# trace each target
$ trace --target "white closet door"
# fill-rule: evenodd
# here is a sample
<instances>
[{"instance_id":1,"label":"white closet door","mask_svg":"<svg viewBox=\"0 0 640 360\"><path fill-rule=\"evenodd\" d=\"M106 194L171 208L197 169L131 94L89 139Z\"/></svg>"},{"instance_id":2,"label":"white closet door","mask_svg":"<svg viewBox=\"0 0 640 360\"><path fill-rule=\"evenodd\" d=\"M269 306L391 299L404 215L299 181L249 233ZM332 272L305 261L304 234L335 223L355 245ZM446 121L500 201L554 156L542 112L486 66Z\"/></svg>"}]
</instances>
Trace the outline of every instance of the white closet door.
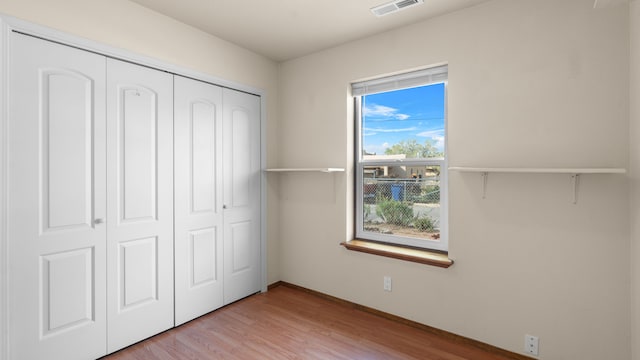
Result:
<instances>
[{"instance_id":1,"label":"white closet door","mask_svg":"<svg viewBox=\"0 0 640 360\"><path fill-rule=\"evenodd\" d=\"M260 291L261 268L260 263L260 97L228 89L223 89L224 185L224 303L227 304Z\"/></svg>"},{"instance_id":2,"label":"white closet door","mask_svg":"<svg viewBox=\"0 0 640 360\"><path fill-rule=\"evenodd\" d=\"M222 259L222 127L222 88L206 83L176 76L174 89L175 105L174 133L175 139L175 287L175 321L178 325L223 306Z\"/></svg>"},{"instance_id":3,"label":"white closet door","mask_svg":"<svg viewBox=\"0 0 640 360\"><path fill-rule=\"evenodd\" d=\"M9 316L10 358L18 360L35 359L93 359L106 354L106 299L105 248L106 226L98 220L105 218L105 57L23 35L12 33L10 39L8 150L8 180Z\"/></svg>"},{"instance_id":4,"label":"white closet door","mask_svg":"<svg viewBox=\"0 0 640 360\"><path fill-rule=\"evenodd\" d=\"M173 75L148 68L111 59L107 59L107 123L108 219L107 223L108 317L108 352L114 351L172 327L174 323L173 279Z\"/></svg>"}]
</instances>

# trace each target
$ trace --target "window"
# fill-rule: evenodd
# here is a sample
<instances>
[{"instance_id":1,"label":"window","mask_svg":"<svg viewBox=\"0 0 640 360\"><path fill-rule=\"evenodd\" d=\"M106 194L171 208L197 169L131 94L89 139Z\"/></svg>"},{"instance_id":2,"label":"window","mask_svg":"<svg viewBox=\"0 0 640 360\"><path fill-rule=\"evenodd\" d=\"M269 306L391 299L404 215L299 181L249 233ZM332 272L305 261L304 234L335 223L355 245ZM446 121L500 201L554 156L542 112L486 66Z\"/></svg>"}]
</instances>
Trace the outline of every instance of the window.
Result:
<instances>
[{"instance_id":1,"label":"window","mask_svg":"<svg viewBox=\"0 0 640 360\"><path fill-rule=\"evenodd\" d=\"M443 251L447 251L447 167L446 144L446 107L447 65L353 84L352 91L355 98L356 126L356 238Z\"/></svg>"}]
</instances>

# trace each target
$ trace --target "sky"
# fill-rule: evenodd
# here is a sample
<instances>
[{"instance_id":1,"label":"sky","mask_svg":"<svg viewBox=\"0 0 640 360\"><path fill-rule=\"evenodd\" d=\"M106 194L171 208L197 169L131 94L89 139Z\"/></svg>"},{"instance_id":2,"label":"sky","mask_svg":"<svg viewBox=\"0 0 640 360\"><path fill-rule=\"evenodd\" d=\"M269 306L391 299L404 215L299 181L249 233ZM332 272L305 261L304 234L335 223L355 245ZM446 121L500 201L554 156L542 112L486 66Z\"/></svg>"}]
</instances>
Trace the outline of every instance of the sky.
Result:
<instances>
[{"instance_id":1,"label":"sky","mask_svg":"<svg viewBox=\"0 0 640 360\"><path fill-rule=\"evenodd\" d=\"M444 83L430 85L364 96L362 104L363 124L362 132L364 149L367 153L384 154L386 149L401 141L414 139L421 144L429 140L438 150L444 152L444 110L445 106Z\"/></svg>"}]
</instances>

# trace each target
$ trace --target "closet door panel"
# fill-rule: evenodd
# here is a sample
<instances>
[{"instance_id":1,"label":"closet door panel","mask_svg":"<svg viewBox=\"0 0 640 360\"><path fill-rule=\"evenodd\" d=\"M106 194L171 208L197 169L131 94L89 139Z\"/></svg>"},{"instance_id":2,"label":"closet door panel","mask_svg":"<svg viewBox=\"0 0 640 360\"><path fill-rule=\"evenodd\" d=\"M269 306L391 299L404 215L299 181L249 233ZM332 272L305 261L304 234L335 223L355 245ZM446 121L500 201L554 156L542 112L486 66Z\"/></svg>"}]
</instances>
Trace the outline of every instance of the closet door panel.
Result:
<instances>
[{"instance_id":1,"label":"closet door panel","mask_svg":"<svg viewBox=\"0 0 640 360\"><path fill-rule=\"evenodd\" d=\"M224 117L224 201L226 207L224 217L224 302L227 304L257 292L261 290L260 283L261 266L260 259L260 97L253 95L224 88L223 95Z\"/></svg>"},{"instance_id":2,"label":"closet door panel","mask_svg":"<svg viewBox=\"0 0 640 360\"><path fill-rule=\"evenodd\" d=\"M251 271L253 265L252 260L253 251L252 246L252 221L238 221L230 224L229 233L229 252L233 256L227 260L229 263L230 275L239 274L244 271Z\"/></svg>"},{"instance_id":3,"label":"closet door panel","mask_svg":"<svg viewBox=\"0 0 640 360\"><path fill-rule=\"evenodd\" d=\"M107 59L107 124L108 214L107 264L108 273L108 351L112 352L172 327L174 323L173 306L173 77L169 74L134 64Z\"/></svg>"},{"instance_id":4,"label":"closet door panel","mask_svg":"<svg viewBox=\"0 0 640 360\"><path fill-rule=\"evenodd\" d=\"M93 249L86 248L55 254L50 254L41 257L42 286L44 318L46 323L44 330L45 335L51 335L71 325L86 325L92 321L92 314L94 309L92 289L93 285Z\"/></svg>"},{"instance_id":5,"label":"closet door panel","mask_svg":"<svg viewBox=\"0 0 640 360\"><path fill-rule=\"evenodd\" d=\"M188 172L191 184L190 199L192 213L210 213L216 211L215 207L219 197L216 189L221 183L215 178L219 174L218 163L216 156L219 152L216 136L218 133L217 129L219 106L213 103L213 98L209 101L192 99L189 110L189 127L188 131L190 136L189 147L191 167ZM212 91L219 90L213 87Z\"/></svg>"},{"instance_id":6,"label":"closet door panel","mask_svg":"<svg viewBox=\"0 0 640 360\"><path fill-rule=\"evenodd\" d=\"M120 267L118 271L121 277L118 280L120 286L118 290L120 295L120 310L126 311L136 306L159 300L157 289L158 275L157 237L138 239L119 243L118 262ZM130 269L136 269L131 272Z\"/></svg>"},{"instance_id":7,"label":"closet door panel","mask_svg":"<svg viewBox=\"0 0 640 360\"><path fill-rule=\"evenodd\" d=\"M222 89L216 86L195 80L175 76L175 276L176 326L215 309L223 305L222 271L223 257L222 240L222 110Z\"/></svg>"},{"instance_id":8,"label":"closet door panel","mask_svg":"<svg viewBox=\"0 0 640 360\"><path fill-rule=\"evenodd\" d=\"M40 79L42 86L41 99L43 104L41 128L43 137L41 145L43 149L42 165L44 200L43 208L46 230L64 227L91 226L92 216L91 202L92 190L92 124L93 118L91 109L93 88L91 78L75 72L61 69L48 69L41 72Z\"/></svg>"},{"instance_id":9,"label":"closet door panel","mask_svg":"<svg viewBox=\"0 0 640 360\"><path fill-rule=\"evenodd\" d=\"M152 90L143 86L131 86L123 85L118 88L119 113L118 136L118 161L120 200L120 222L151 221L157 220L157 189L156 185L157 177L158 149L158 116L157 112L158 102L158 95Z\"/></svg>"},{"instance_id":10,"label":"closet door panel","mask_svg":"<svg viewBox=\"0 0 640 360\"><path fill-rule=\"evenodd\" d=\"M105 92L105 57L13 32L10 37L10 57L8 143L8 197L9 299L10 359L81 359L96 358L106 354L106 227L95 219L105 219Z\"/></svg>"},{"instance_id":11,"label":"closet door panel","mask_svg":"<svg viewBox=\"0 0 640 360\"><path fill-rule=\"evenodd\" d=\"M227 199L232 209L238 210L242 208L250 207L254 199L252 199L252 184L256 173L252 173L253 168L252 157L255 146L259 146L252 137L251 120L252 113L249 109L242 107L232 109L228 112L229 118L225 124L228 128L229 132L228 145L227 149L230 153L227 155L228 165L227 163L228 177L229 181L225 184L229 189Z\"/></svg>"}]
</instances>

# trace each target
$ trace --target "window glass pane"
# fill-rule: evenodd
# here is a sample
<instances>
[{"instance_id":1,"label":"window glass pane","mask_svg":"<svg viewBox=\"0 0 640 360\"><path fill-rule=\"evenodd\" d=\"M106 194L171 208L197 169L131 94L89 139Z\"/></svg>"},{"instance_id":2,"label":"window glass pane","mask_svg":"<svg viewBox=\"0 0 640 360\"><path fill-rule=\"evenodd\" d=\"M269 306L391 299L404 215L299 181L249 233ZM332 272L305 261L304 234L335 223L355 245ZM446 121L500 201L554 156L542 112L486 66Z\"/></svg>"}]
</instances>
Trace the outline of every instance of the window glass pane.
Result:
<instances>
[{"instance_id":1,"label":"window glass pane","mask_svg":"<svg viewBox=\"0 0 640 360\"><path fill-rule=\"evenodd\" d=\"M363 96L362 101L362 154L364 160L374 160L420 158L444 158L445 144L445 98L444 83L430 85Z\"/></svg>"},{"instance_id":2,"label":"window glass pane","mask_svg":"<svg viewBox=\"0 0 640 360\"><path fill-rule=\"evenodd\" d=\"M363 232L367 233L424 239L433 241L440 239L440 176L441 166L437 165L406 166L390 163L388 166L364 166L362 172L362 208Z\"/></svg>"}]
</instances>

